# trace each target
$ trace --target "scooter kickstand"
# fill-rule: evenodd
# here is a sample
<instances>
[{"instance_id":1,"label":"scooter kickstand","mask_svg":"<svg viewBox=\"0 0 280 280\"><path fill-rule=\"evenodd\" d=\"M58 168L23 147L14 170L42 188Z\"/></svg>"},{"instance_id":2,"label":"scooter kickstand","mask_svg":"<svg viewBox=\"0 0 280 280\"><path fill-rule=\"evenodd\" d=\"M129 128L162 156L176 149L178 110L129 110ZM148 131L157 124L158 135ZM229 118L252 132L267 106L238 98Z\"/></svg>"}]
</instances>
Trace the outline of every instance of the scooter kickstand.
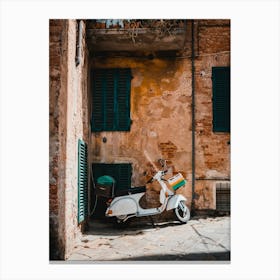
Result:
<instances>
[{"instance_id":1,"label":"scooter kickstand","mask_svg":"<svg viewBox=\"0 0 280 280\"><path fill-rule=\"evenodd\" d=\"M153 228L155 228L155 226L152 216L150 216L150 218Z\"/></svg>"}]
</instances>

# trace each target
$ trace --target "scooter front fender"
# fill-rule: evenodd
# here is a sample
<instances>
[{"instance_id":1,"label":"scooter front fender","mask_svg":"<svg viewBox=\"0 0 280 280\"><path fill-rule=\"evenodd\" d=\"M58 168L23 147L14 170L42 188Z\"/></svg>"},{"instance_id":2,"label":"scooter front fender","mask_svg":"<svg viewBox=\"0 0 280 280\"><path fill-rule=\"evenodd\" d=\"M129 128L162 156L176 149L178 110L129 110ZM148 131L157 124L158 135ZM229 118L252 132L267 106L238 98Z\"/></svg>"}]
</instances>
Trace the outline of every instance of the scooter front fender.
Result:
<instances>
[{"instance_id":1,"label":"scooter front fender","mask_svg":"<svg viewBox=\"0 0 280 280\"><path fill-rule=\"evenodd\" d=\"M168 201L166 209L167 210L175 209L178 205L180 201L187 201L187 200L183 195L179 194L177 195L175 195L171 197Z\"/></svg>"}]
</instances>

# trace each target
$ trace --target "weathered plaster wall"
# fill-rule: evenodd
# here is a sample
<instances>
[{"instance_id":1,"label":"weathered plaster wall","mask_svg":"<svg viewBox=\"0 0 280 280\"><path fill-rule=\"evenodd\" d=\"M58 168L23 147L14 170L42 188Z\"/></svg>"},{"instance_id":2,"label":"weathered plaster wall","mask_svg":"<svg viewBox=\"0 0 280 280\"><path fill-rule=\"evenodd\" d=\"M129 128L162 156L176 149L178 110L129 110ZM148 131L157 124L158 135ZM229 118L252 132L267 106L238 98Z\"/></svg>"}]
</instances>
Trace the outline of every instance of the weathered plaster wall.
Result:
<instances>
[{"instance_id":1,"label":"weathered plaster wall","mask_svg":"<svg viewBox=\"0 0 280 280\"><path fill-rule=\"evenodd\" d=\"M76 50L76 29L76 20L70 20L69 23L68 58L68 84L67 117L67 145L66 162L65 207L65 216L67 217L65 221L65 228L67 233L66 238L66 250L65 255L68 256L74 246L76 239L80 237L81 231L81 226L78 226L77 221L78 199L77 183L78 169L78 138L83 139L87 144L89 139L88 111L88 107L87 89L86 85L87 81L87 68L86 53L83 51L80 65L76 66L75 62ZM82 50L85 50L85 27L83 27L83 37Z\"/></svg>"},{"instance_id":2,"label":"weathered plaster wall","mask_svg":"<svg viewBox=\"0 0 280 280\"><path fill-rule=\"evenodd\" d=\"M211 78L212 74L212 67L219 66L230 66L230 22L227 20L202 20L196 21L197 39L196 45L197 45L195 65L195 75L196 81L195 85L196 93L196 185L195 183L196 197L195 204L197 209L215 209L215 187L216 181L230 179L230 133L214 133L212 129L212 82Z\"/></svg>"},{"instance_id":3,"label":"weathered plaster wall","mask_svg":"<svg viewBox=\"0 0 280 280\"><path fill-rule=\"evenodd\" d=\"M57 258L62 259L67 258L74 246L75 241L81 233L81 229L82 225L77 225L77 213L78 205L77 201L78 145L78 139L80 138L89 143L89 135L88 102L87 81L88 66L87 59L87 52L85 44L85 28L83 28L82 58L80 65L76 66L75 62L76 50L76 20L54 20L50 22L50 227L52 244L51 245L52 250L56 252ZM55 44L54 40L65 37L67 39L61 43ZM56 28L60 24L65 28ZM58 66L56 68L56 58L58 62Z\"/></svg>"},{"instance_id":4,"label":"weathered plaster wall","mask_svg":"<svg viewBox=\"0 0 280 280\"><path fill-rule=\"evenodd\" d=\"M100 59L95 59L92 63L92 67L99 68L109 68L126 67L131 68L133 77L131 85L131 115L132 123L130 132L104 132L92 134L92 147L93 161L98 162L112 163L123 162L131 162L133 166L132 184L136 186L140 186L145 184L149 175L151 174L151 162L155 163L157 159L164 158L168 160L168 164L173 167L173 172L181 172L188 180L187 186L177 192L183 192L189 199L191 195L191 82L190 61L186 60L170 58L166 59L155 59L151 60L147 59L119 58L104 58ZM107 137L107 143L102 142L103 137ZM150 189L155 189L151 185Z\"/></svg>"}]
</instances>

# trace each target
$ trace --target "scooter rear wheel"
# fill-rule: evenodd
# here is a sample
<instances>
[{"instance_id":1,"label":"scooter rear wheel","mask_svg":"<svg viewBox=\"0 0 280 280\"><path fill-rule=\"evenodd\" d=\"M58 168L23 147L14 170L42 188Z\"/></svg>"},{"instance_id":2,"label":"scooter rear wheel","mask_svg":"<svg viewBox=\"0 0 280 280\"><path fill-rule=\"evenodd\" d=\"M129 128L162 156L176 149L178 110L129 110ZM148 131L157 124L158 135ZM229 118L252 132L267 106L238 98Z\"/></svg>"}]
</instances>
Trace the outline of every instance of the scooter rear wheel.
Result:
<instances>
[{"instance_id":1,"label":"scooter rear wheel","mask_svg":"<svg viewBox=\"0 0 280 280\"><path fill-rule=\"evenodd\" d=\"M187 222L190 218L190 212L188 208L185 204L185 201L181 200L178 204L178 205L174 210L175 213L178 220L183 223L187 223Z\"/></svg>"}]
</instances>

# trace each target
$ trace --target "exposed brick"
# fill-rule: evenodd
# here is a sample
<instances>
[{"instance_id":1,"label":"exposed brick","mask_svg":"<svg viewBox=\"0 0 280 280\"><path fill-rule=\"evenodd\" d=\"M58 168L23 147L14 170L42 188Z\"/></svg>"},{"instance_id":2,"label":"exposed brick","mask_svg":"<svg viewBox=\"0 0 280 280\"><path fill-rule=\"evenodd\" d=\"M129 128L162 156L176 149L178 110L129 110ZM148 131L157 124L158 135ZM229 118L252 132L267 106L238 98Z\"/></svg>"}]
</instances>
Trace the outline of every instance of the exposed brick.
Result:
<instances>
[{"instance_id":1,"label":"exposed brick","mask_svg":"<svg viewBox=\"0 0 280 280\"><path fill-rule=\"evenodd\" d=\"M217 53L225 51L230 51L230 27L225 26L215 27L210 28L206 26L204 27L200 27L199 30L199 52L200 54L209 53Z\"/></svg>"},{"instance_id":2,"label":"exposed brick","mask_svg":"<svg viewBox=\"0 0 280 280\"><path fill-rule=\"evenodd\" d=\"M63 21L50 20L50 34L49 38L50 50L49 62L50 70L49 68L50 76L50 105L49 120L50 150L50 171L49 178L50 176L49 197L50 223L50 259L64 259L64 247L62 237L58 232L62 231L58 228L63 224L63 221L59 221L59 201L58 184L60 179L58 175L59 154L58 145L57 147L58 139L59 120L57 115L58 97L60 95L61 83L61 76L62 62L60 49L62 48L61 34L63 31Z\"/></svg>"},{"instance_id":3,"label":"exposed brick","mask_svg":"<svg viewBox=\"0 0 280 280\"><path fill-rule=\"evenodd\" d=\"M50 50L50 57L59 57L61 54L61 49L59 45L57 44L53 46L52 46Z\"/></svg>"},{"instance_id":4,"label":"exposed brick","mask_svg":"<svg viewBox=\"0 0 280 280\"><path fill-rule=\"evenodd\" d=\"M50 65L55 66L59 66L61 63L61 57L58 55L54 55L50 56Z\"/></svg>"},{"instance_id":5,"label":"exposed brick","mask_svg":"<svg viewBox=\"0 0 280 280\"><path fill-rule=\"evenodd\" d=\"M50 19L49 22L50 26L62 26L65 21L66 20L60 19Z\"/></svg>"},{"instance_id":6,"label":"exposed brick","mask_svg":"<svg viewBox=\"0 0 280 280\"><path fill-rule=\"evenodd\" d=\"M218 26L226 26L230 25L230 20L228 19L220 19L214 20L216 19L207 20L203 19L205 20L198 20L198 24L201 26L206 26L208 27L220 25Z\"/></svg>"},{"instance_id":7,"label":"exposed brick","mask_svg":"<svg viewBox=\"0 0 280 280\"><path fill-rule=\"evenodd\" d=\"M170 141L169 141L165 143L159 143L159 148L161 151L163 155L166 160L174 158L175 154L177 150L177 147Z\"/></svg>"},{"instance_id":8,"label":"exposed brick","mask_svg":"<svg viewBox=\"0 0 280 280\"><path fill-rule=\"evenodd\" d=\"M57 186L55 185L50 185L50 193L53 194L57 194Z\"/></svg>"}]
</instances>

